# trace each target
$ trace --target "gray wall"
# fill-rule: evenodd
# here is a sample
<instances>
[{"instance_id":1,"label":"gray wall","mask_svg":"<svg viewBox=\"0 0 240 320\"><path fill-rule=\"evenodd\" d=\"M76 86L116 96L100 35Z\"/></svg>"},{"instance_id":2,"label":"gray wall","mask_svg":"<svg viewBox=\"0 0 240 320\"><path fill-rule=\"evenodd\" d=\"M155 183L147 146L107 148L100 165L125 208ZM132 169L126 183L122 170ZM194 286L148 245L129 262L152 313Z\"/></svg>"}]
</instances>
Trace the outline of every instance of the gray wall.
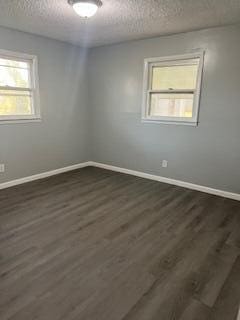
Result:
<instances>
[{"instance_id":1,"label":"gray wall","mask_svg":"<svg viewBox=\"0 0 240 320\"><path fill-rule=\"evenodd\" d=\"M190 182L229 191L240 193L240 67L240 26L219 28L165 37L150 39L103 47L91 50L88 67L89 73L90 94L88 104L91 111L91 142L92 148L91 159L96 161ZM141 123L142 83L143 73L143 58L188 53L200 48L206 50L199 127L194 127L178 125L148 124ZM167 159L170 163L167 169L161 168L161 159Z\"/></svg>"},{"instance_id":2,"label":"gray wall","mask_svg":"<svg viewBox=\"0 0 240 320\"><path fill-rule=\"evenodd\" d=\"M74 164L88 160L87 127L88 127L87 108L87 88L85 68L86 68L86 52L76 47L60 42L8 29L0 28L0 48L3 49L29 53L38 55L39 69L40 98L42 117L42 122L38 123L12 124L8 124L0 125L0 163L5 163L6 167L6 173L0 173L0 182L6 181Z\"/></svg>"},{"instance_id":3,"label":"gray wall","mask_svg":"<svg viewBox=\"0 0 240 320\"><path fill-rule=\"evenodd\" d=\"M0 28L0 48L28 53L37 55L39 60L39 73L42 122L34 123L0 125L0 163L6 163L6 172L0 174L0 183L10 180L70 165L88 160L92 160L199 184L240 193L240 103L240 83L239 79L240 69L240 26L233 26L127 43L91 49L89 56L85 50L60 42L7 29ZM141 124L143 58L187 53L200 48L206 50L199 126L195 127L157 124ZM161 162L164 158L169 161L168 169L161 168Z\"/></svg>"}]
</instances>

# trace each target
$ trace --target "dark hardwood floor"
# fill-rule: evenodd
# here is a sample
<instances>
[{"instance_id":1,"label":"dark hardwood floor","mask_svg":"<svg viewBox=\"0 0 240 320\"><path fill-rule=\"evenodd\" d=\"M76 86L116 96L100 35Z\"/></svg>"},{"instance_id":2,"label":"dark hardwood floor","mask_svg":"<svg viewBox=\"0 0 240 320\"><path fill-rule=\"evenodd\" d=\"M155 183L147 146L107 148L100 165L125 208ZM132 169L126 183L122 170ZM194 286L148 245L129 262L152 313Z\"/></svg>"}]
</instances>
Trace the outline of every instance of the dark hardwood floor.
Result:
<instances>
[{"instance_id":1,"label":"dark hardwood floor","mask_svg":"<svg viewBox=\"0 0 240 320\"><path fill-rule=\"evenodd\" d=\"M240 202L214 196L178 187L91 167L79 170L0 191L0 320L127 320L236 320L240 302Z\"/></svg>"}]
</instances>

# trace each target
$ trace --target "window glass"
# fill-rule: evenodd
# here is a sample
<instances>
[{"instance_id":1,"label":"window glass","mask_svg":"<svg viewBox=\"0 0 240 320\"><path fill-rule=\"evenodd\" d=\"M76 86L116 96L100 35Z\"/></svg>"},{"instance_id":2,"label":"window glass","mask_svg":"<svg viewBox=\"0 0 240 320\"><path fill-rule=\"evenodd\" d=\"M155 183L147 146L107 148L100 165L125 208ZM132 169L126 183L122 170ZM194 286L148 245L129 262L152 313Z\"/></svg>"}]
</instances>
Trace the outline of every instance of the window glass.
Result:
<instances>
[{"instance_id":1,"label":"window glass","mask_svg":"<svg viewBox=\"0 0 240 320\"><path fill-rule=\"evenodd\" d=\"M30 115L32 114L31 99L31 95L29 92L21 91L16 91L0 90L0 115L4 116L7 115Z\"/></svg>"},{"instance_id":2,"label":"window glass","mask_svg":"<svg viewBox=\"0 0 240 320\"><path fill-rule=\"evenodd\" d=\"M164 94L152 93L150 97L150 105L149 114L150 116L173 117L186 117L191 118L193 114L193 94Z\"/></svg>"},{"instance_id":3,"label":"window glass","mask_svg":"<svg viewBox=\"0 0 240 320\"><path fill-rule=\"evenodd\" d=\"M178 65L180 66L169 66L153 67L152 76L152 90L166 90L171 89L175 90L186 89L184 90L190 89L194 90L196 86L197 73L198 69L198 65L182 65L184 66Z\"/></svg>"}]
</instances>

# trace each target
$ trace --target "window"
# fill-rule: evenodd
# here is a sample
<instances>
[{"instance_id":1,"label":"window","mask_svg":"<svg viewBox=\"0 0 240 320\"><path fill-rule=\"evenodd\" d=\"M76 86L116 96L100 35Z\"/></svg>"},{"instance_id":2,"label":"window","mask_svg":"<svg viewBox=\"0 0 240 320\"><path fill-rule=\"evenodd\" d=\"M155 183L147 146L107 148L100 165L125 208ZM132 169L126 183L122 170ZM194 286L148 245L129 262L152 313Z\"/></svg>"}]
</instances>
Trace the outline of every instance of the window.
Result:
<instances>
[{"instance_id":1,"label":"window","mask_svg":"<svg viewBox=\"0 0 240 320\"><path fill-rule=\"evenodd\" d=\"M179 123L196 125L198 121L198 116L200 97L202 71L203 67L203 52L197 53L171 57L146 59L145 61L143 103L142 117L143 121L151 122L170 123Z\"/></svg>"},{"instance_id":2,"label":"window","mask_svg":"<svg viewBox=\"0 0 240 320\"><path fill-rule=\"evenodd\" d=\"M35 120L40 119L38 84L37 71L37 58L30 55L0 50L0 123L15 121Z\"/></svg>"}]
</instances>

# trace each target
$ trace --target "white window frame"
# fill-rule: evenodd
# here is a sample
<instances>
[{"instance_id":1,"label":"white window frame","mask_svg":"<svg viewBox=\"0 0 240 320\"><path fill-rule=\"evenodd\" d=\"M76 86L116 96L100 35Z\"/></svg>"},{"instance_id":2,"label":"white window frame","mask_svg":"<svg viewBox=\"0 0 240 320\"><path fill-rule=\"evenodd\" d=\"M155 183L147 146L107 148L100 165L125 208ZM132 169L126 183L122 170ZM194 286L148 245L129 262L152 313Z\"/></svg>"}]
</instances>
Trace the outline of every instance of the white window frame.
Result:
<instances>
[{"instance_id":1,"label":"white window frame","mask_svg":"<svg viewBox=\"0 0 240 320\"><path fill-rule=\"evenodd\" d=\"M173 56L150 58L144 59L144 66L143 89L142 116L142 122L156 123L171 124L177 124L190 125L197 126L198 122L199 114L200 101L201 89L202 77L204 61L204 51L199 51L193 53ZM160 66L170 66L188 64L191 60L198 58L199 60L199 66L197 75L196 90L151 90L151 86L152 74L153 67ZM187 117L172 117L152 116L149 114L150 104L150 95L152 92L159 93L194 93L193 104L193 115L191 118Z\"/></svg>"},{"instance_id":2,"label":"white window frame","mask_svg":"<svg viewBox=\"0 0 240 320\"><path fill-rule=\"evenodd\" d=\"M36 122L41 121L40 103L39 94L39 89L38 66L38 60L36 55L31 55L29 54L16 52L5 50L0 49L0 58L12 60L18 60L23 62L27 62L30 66L30 80L31 88L26 88L10 87L0 86L0 89L5 90L29 91L32 95L32 111L33 111L31 115L8 115L4 116L0 115L0 124L18 123L25 122Z\"/></svg>"}]
</instances>

